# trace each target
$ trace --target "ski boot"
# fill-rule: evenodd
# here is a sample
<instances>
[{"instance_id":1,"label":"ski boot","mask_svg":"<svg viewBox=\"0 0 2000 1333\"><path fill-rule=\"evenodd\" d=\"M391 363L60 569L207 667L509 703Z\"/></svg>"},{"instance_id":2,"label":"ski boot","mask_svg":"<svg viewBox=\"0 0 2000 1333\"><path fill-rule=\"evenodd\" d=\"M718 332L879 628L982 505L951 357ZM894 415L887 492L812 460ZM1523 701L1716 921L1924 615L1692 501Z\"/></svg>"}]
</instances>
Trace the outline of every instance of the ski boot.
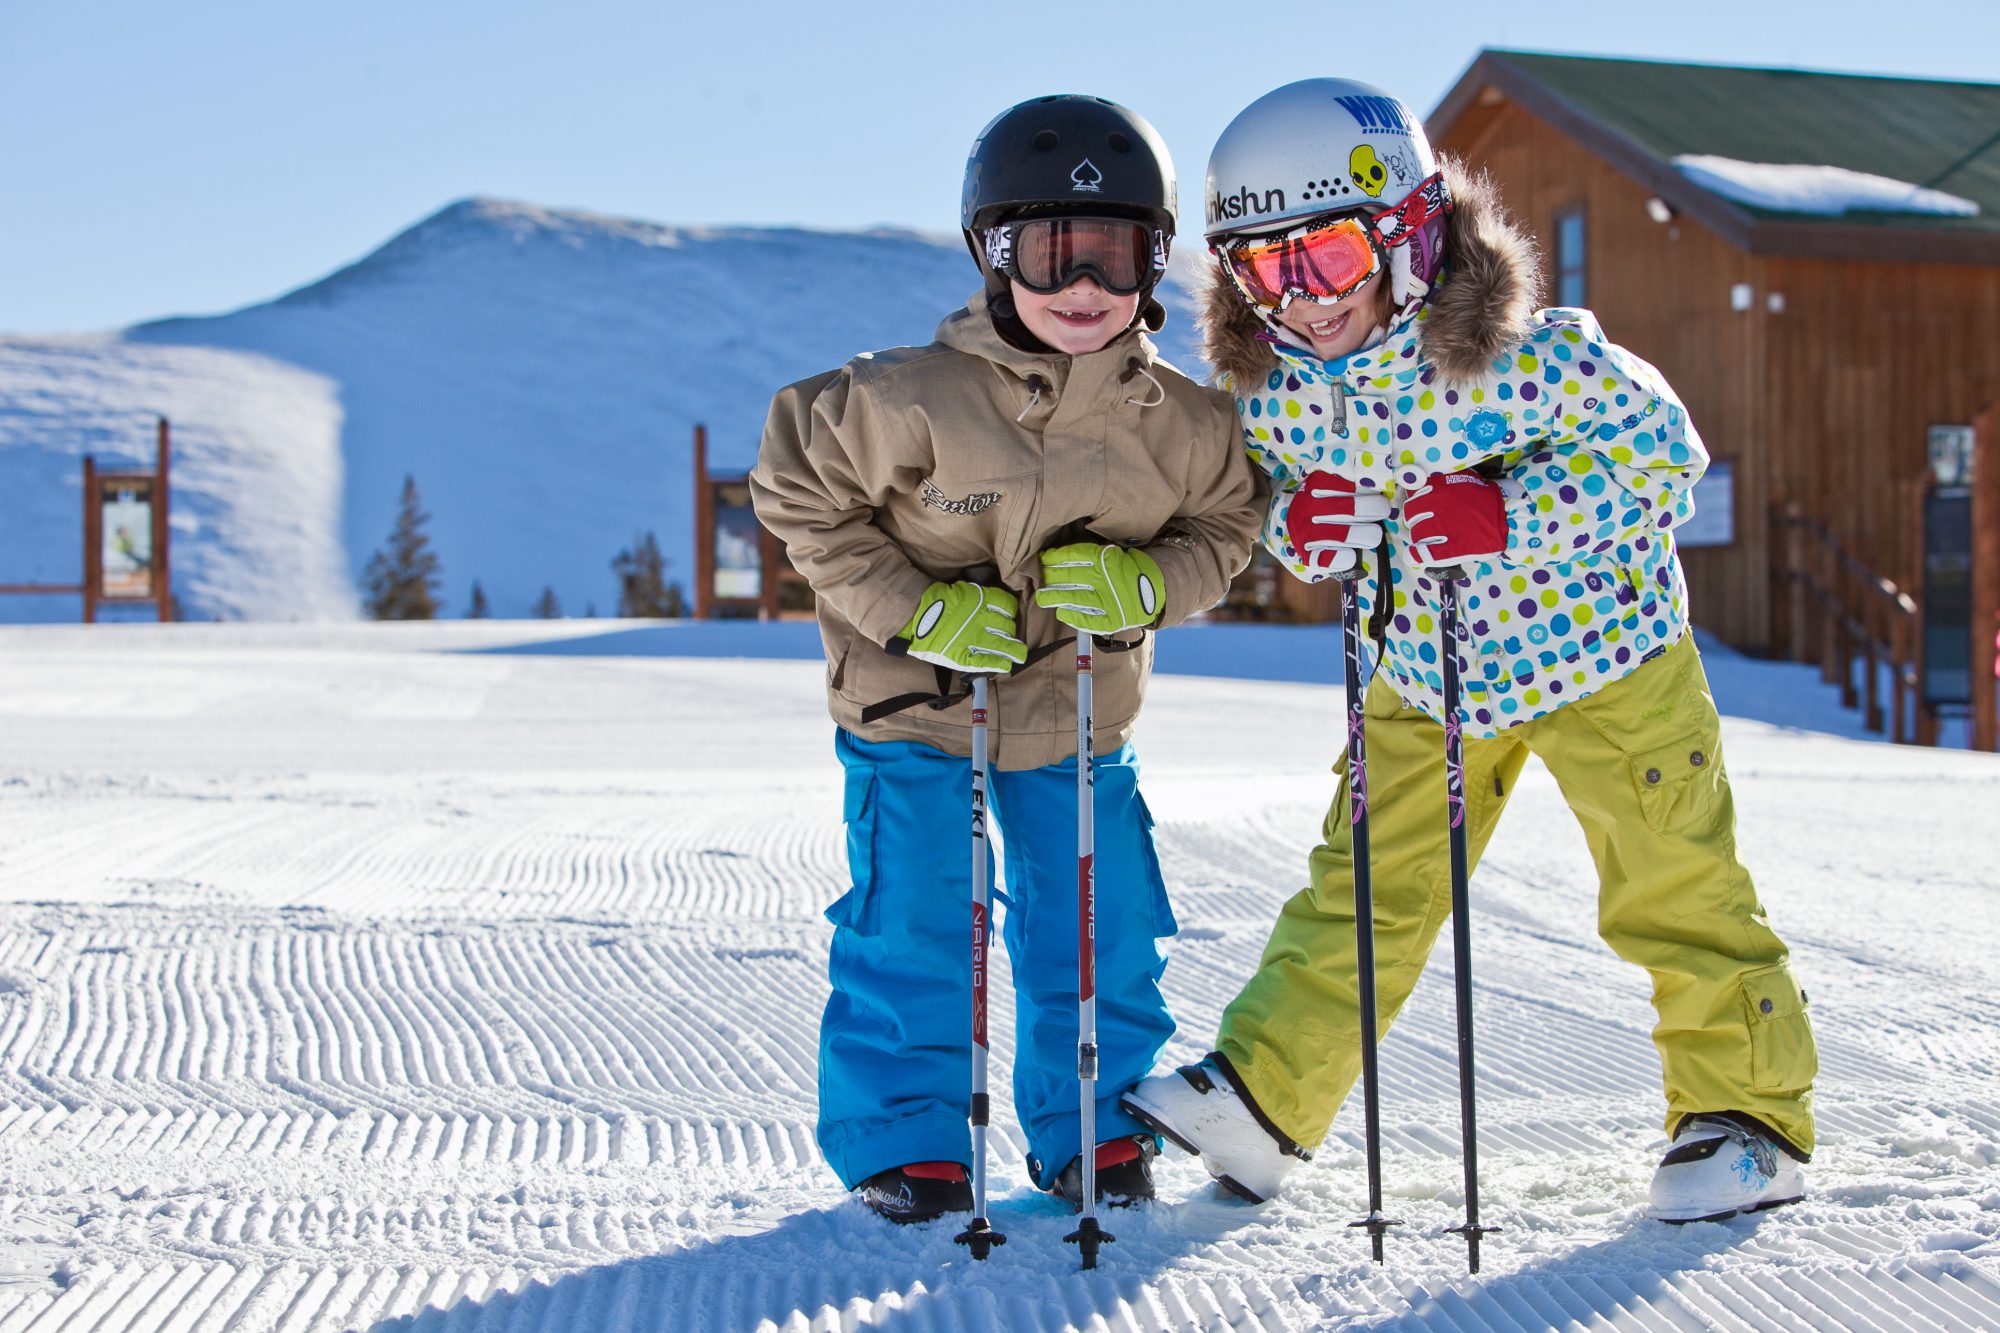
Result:
<instances>
[{"instance_id":1,"label":"ski boot","mask_svg":"<svg viewBox=\"0 0 2000 1333\"><path fill-rule=\"evenodd\" d=\"M1649 1216L1670 1223L1717 1220L1798 1201L1805 1194L1801 1164L1778 1137L1752 1118L1731 1113L1689 1115L1681 1123L1651 1182Z\"/></svg>"},{"instance_id":2,"label":"ski boot","mask_svg":"<svg viewBox=\"0 0 2000 1333\"><path fill-rule=\"evenodd\" d=\"M1201 1157L1207 1170L1224 1188L1255 1204L1273 1197L1285 1176L1298 1162L1311 1160L1311 1153L1278 1130L1239 1085L1225 1057L1214 1052L1197 1064L1181 1067L1176 1073L1143 1079L1121 1098L1121 1105L1144 1124L1184 1150Z\"/></svg>"},{"instance_id":3,"label":"ski boot","mask_svg":"<svg viewBox=\"0 0 2000 1333\"><path fill-rule=\"evenodd\" d=\"M970 1212L974 1204L967 1168L956 1162L922 1162L884 1170L863 1181L854 1192L867 1207L891 1221L903 1224L930 1221L949 1212Z\"/></svg>"},{"instance_id":4,"label":"ski boot","mask_svg":"<svg viewBox=\"0 0 2000 1333\"><path fill-rule=\"evenodd\" d=\"M1098 1200L1109 1208L1126 1207L1155 1198L1150 1162L1158 1154L1158 1145L1150 1134L1117 1138L1096 1146L1095 1183ZM1081 1156L1071 1160L1059 1175L1053 1190L1080 1211L1082 1206Z\"/></svg>"}]
</instances>

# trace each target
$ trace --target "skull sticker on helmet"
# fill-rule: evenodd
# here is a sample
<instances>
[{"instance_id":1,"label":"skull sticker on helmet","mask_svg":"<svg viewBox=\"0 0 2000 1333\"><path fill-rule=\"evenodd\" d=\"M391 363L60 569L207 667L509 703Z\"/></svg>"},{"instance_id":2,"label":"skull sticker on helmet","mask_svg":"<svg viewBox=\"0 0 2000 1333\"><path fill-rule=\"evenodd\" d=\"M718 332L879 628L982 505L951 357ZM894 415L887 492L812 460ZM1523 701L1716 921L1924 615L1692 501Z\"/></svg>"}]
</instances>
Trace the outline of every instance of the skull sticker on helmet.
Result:
<instances>
[{"instance_id":1,"label":"skull sticker on helmet","mask_svg":"<svg viewBox=\"0 0 2000 1333\"><path fill-rule=\"evenodd\" d=\"M1379 199L1387 182L1387 171L1372 145L1364 143L1353 148L1349 163L1350 177L1356 186L1372 197Z\"/></svg>"}]
</instances>

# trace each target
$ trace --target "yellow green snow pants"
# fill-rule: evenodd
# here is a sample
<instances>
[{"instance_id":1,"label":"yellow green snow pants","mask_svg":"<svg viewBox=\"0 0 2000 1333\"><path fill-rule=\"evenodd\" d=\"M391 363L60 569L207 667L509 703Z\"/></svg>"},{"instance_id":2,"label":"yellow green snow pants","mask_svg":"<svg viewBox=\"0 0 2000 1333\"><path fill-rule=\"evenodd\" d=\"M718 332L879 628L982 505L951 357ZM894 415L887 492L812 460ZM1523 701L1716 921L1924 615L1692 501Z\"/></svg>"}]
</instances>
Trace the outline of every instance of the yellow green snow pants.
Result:
<instances>
[{"instance_id":1,"label":"yellow green snow pants","mask_svg":"<svg viewBox=\"0 0 2000 1333\"><path fill-rule=\"evenodd\" d=\"M1489 739L1465 738L1468 856L1476 866L1529 753L1540 756L1583 828L1599 875L1598 932L1616 953L1651 973L1669 1133L1688 1113L1742 1111L1768 1124L1804 1155L1813 1148L1812 1086L1818 1063L1805 1000L1736 851L1733 801L1722 761L1718 718L1693 638L1688 635L1666 652L1594 694ZM1360 1050L1348 784L1342 757L1340 786L1309 864L1312 884L1285 904L1256 972L1222 1017L1218 1044L1270 1120L1302 1145L1320 1143L1360 1070ZM1401 701L1380 678L1366 692L1369 815L1379 1020L1385 1033L1414 986L1451 907L1442 726Z\"/></svg>"}]
</instances>

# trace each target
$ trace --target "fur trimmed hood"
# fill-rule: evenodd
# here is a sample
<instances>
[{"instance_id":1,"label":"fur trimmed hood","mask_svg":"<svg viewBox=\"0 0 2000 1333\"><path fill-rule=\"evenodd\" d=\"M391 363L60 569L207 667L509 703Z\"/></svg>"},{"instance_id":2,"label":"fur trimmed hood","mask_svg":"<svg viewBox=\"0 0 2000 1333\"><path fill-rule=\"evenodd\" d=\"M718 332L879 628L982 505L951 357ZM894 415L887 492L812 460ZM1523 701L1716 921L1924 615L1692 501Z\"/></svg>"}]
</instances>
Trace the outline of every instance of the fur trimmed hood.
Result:
<instances>
[{"instance_id":1,"label":"fur trimmed hood","mask_svg":"<svg viewBox=\"0 0 2000 1333\"><path fill-rule=\"evenodd\" d=\"M1450 382L1472 381L1487 373L1495 356L1527 337L1538 302L1541 283L1540 257L1533 240L1509 219L1492 180L1484 171L1474 175L1454 158L1442 158L1439 163L1455 205L1447 220L1445 275L1417 311L1396 316L1391 331L1415 317L1423 320L1418 332L1422 358ZM1263 321L1242 299L1219 263L1211 259L1200 294L1197 324L1205 359L1235 384L1257 381L1280 363Z\"/></svg>"}]
</instances>

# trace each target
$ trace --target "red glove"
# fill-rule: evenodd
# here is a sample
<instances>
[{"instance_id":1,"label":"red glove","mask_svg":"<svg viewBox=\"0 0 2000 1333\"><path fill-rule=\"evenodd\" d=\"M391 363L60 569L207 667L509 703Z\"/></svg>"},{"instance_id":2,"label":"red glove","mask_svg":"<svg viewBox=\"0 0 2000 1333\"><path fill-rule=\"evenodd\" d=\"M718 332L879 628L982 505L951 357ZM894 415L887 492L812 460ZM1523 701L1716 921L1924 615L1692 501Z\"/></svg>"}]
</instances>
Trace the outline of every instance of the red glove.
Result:
<instances>
[{"instance_id":1,"label":"red glove","mask_svg":"<svg viewBox=\"0 0 2000 1333\"><path fill-rule=\"evenodd\" d=\"M1473 473L1432 474L1422 487L1405 495L1401 511L1415 561L1425 566L1450 565L1489 557L1504 551L1508 540L1505 494L1497 484Z\"/></svg>"},{"instance_id":2,"label":"red glove","mask_svg":"<svg viewBox=\"0 0 2000 1333\"><path fill-rule=\"evenodd\" d=\"M1388 517L1390 505L1380 492L1360 492L1350 480L1321 470L1307 475L1286 508L1285 521L1291 544L1308 566L1324 573L1339 573L1355 563L1357 552L1371 550L1382 540L1381 523Z\"/></svg>"}]
</instances>

